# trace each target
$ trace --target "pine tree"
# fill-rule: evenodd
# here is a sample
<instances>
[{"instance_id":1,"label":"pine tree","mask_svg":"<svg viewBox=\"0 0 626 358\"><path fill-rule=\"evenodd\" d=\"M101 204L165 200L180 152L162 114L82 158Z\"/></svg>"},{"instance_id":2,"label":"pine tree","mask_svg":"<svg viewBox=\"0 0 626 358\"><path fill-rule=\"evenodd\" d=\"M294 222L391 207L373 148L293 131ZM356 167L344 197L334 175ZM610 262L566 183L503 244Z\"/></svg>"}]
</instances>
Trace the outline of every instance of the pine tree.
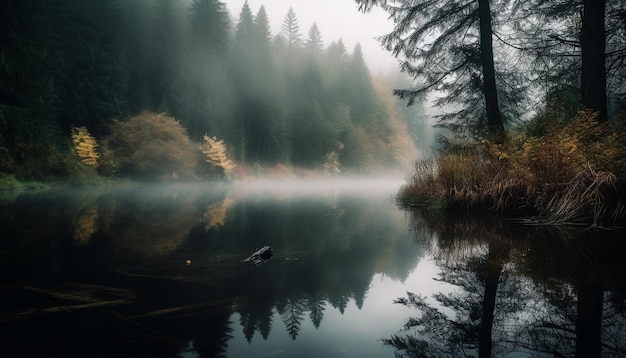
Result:
<instances>
[{"instance_id":1,"label":"pine tree","mask_svg":"<svg viewBox=\"0 0 626 358\"><path fill-rule=\"evenodd\" d=\"M190 23L191 29L191 34L194 40L196 46L201 46L216 52L223 52L226 48L228 43L229 27L229 23L228 14L224 3L218 0L193 0L191 7Z\"/></svg>"},{"instance_id":2,"label":"pine tree","mask_svg":"<svg viewBox=\"0 0 626 358\"><path fill-rule=\"evenodd\" d=\"M373 114L374 108L374 104L376 100L374 93L368 68L364 60L361 45L357 43L352 54L348 71L346 73L346 78L342 80L347 84L347 92L345 95L347 102L351 109L352 118L355 123L369 123Z\"/></svg>"},{"instance_id":3,"label":"pine tree","mask_svg":"<svg viewBox=\"0 0 626 358\"><path fill-rule=\"evenodd\" d=\"M300 49L302 43L300 30L299 27L299 23L294 10L293 11L293 7L290 7L284 19L282 26L282 33L285 38L287 42L287 46L290 51L295 51Z\"/></svg>"},{"instance_id":4,"label":"pine tree","mask_svg":"<svg viewBox=\"0 0 626 358\"><path fill-rule=\"evenodd\" d=\"M321 54L324 50L324 46L322 36L320 31L316 23L314 22L309 30L308 37L305 44L305 49L308 55L317 56Z\"/></svg>"},{"instance_id":5,"label":"pine tree","mask_svg":"<svg viewBox=\"0 0 626 358\"><path fill-rule=\"evenodd\" d=\"M203 133L210 131L221 136L227 136L231 114L232 101L230 79L227 75L227 49L229 45L229 18L222 2L214 0L196 0L191 4L189 19L189 29L191 41L180 61L180 65L173 83L171 99L169 103L169 111L183 122L193 140L201 140Z\"/></svg>"},{"instance_id":6,"label":"pine tree","mask_svg":"<svg viewBox=\"0 0 626 358\"><path fill-rule=\"evenodd\" d=\"M152 91L150 109L156 111L169 110L172 98L172 91L175 87L174 83L177 78L183 52L183 40L184 36L182 18L174 0L158 0L156 4L155 15L153 26L151 44L152 44L150 74L151 83L150 87Z\"/></svg>"},{"instance_id":7,"label":"pine tree","mask_svg":"<svg viewBox=\"0 0 626 358\"><path fill-rule=\"evenodd\" d=\"M402 69L416 80L416 85L412 88L393 91L396 95L412 104L431 90L438 90L445 94L435 103L440 106L453 105L458 109L440 117L441 124L462 134L469 134L476 137L491 137L496 141L504 140L504 122L501 112L497 79L502 73L496 73L493 44L494 32L492 26L495 14L504 14L504 7L492 12L490 0L449 0L436 2L424 0L401 0L390 2L383 0L356 0L365 10L376 3L389 12L395 23L394 30L380 39L383 45L397 57L402 59ZM494 5L505 5L500 2L494 2Z\"/></svg>"},{"instance_id":8,"label":"pine tree","mask_svg":"<svg viewBox=\"0 0 626 358\"><path fill-rule=\"evenodd\" d=\"M103 122L113 117L117 117L127 112L127 70L123 61L120 33L121 21L118 4L115 0L52 0L42 2L47 17L48 35L46 59L54 77L54 85L59 101L59 111L58 122L67 131L74 125L88 125L96 133L103 131Z\"/></svg>"}]
</instances>

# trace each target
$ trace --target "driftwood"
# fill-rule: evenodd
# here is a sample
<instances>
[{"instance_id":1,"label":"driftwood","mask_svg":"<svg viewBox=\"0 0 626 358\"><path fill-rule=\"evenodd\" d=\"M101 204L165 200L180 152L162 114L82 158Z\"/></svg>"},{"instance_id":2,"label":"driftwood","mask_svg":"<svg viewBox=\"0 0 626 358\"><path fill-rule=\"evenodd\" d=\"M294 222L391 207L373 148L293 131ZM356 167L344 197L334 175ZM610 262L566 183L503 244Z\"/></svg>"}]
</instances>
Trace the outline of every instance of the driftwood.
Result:
<instances>
[{"instance_id":1,"label":"driftwood","mask_svg":"<svg viewBox=\"0 0 626 358\"><path fill-rule=\"evenodd\" d=\"M242 261L246 262L250 262L255 265L258 265L270 259L273 255L272 248L269 246L263 246L263 247L255 252L250 256L244 260Z\"/></svg>"},{"instance_id":2,"label":"driftwood","mask_svg":"<svg viewBox=\"0 0 626 358\"><path fill-rule=\"evenodd\" d=\"M68 302L68 304L63 304L51 307L38 307L22 309L14 311L0 313L0 323L4 323L17 320L30 318L36 316L64 312L68 312L121 305L130 303L134 301L134 293L127 290L103 286L93 285L74 285L70 287L65 287L65 291L54 290L46 288L27 286L23 285L18 288L24 291L31 292ZM97 297L101 295L116 297L112 299L102 299Z\"/></svg>"}]
</instances>

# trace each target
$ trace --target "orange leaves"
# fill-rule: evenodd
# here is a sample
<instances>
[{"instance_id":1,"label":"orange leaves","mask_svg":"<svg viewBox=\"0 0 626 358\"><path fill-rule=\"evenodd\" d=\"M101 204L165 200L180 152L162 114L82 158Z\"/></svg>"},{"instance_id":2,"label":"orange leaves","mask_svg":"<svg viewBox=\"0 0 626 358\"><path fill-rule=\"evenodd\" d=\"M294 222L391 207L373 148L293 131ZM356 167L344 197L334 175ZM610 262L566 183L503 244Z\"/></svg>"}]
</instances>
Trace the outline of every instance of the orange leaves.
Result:
<instances>
[{"instance_id":1,"label":"orange leaves","mask_svg":"<svg viewBox=\"0 0 626 358\"><path fill-rule=\"evenodd\" d=\"M226 146L223 142L223 140L219 140L215 137L209 137L206 133L204 136L204 143L200 148L202 152L206 158L206 162L210 164L214 167L218 167L223 169L226 174L231 173L234 167L234 163L228 158L227 153Z\"/></svg>"},{"instance_id":2,"label":"orange leaves","mask_svg":"<svg viewBox=\"0 0 626 358\"><path fill-rule=\"evenodd\" d=\"M96 167L98 166L98 162L99 154L96 150L98 146L96 139L90 134L86 127L82 126L83 127L78 127L72 128L72 132L71 134L74 145L75 150L77 155L82 163L89 166Z\"/></svg>"}]
</instances>

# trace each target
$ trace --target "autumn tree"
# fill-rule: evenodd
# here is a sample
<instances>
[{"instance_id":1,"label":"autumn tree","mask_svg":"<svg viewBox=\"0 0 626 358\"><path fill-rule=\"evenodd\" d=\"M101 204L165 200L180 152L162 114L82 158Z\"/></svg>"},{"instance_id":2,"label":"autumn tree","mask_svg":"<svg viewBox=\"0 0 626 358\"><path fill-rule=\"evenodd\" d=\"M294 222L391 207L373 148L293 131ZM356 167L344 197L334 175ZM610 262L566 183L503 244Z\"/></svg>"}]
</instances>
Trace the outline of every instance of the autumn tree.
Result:
<instances>
[{"instance_id":1,"label":"autumn tree","mask_svg":"<svg viewBox=\"0 0 626 358\"><path fill-rule=\"evenodd\" d=\"M191 142L186 131L177 120L164 114L158 114L146 111L125 121L113 120L110 126L110 134L102 141L103 153L102 167L110 174L117 174L146 180L188 178L194 177L198 159L199 152L196 145Z\"/></svg>"},{"instance_id":2,"label":"autumn tree","mask_svg":"<svg viewBox=\"0 0 626 358\"><path fill-rule=\"evenodd\" d=\"M98 144L95 138L91 135L86 127L82 126L83 127L74 127L71 134L74 145L75 150L77 155L82 163L89 166L96 167L98 166L98 162L99 154L97 150Z\"/></svg>"},{"instance_id":3,"label":"autumn tree","mask_svg":"<svg viewBox=\"0 0 626 358\"><path fill-rule=\"evenodd\" d=\"M214 168L220 168L224 174L230 174L234 166L234 165L227 155L227 149L223 141L224 140L219 140L215 137L211 137L205 134L204 137L204 141L202 147L200 148L206 159L206 162Z\"/></svg>"}]
</instances>

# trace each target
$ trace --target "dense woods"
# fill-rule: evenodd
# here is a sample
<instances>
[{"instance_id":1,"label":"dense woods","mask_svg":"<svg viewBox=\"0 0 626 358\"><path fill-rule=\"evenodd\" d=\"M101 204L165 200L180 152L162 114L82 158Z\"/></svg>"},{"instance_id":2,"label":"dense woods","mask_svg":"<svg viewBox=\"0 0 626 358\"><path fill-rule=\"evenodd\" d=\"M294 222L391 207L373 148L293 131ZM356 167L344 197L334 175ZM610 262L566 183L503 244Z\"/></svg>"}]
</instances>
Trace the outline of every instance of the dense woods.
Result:
<instances>
[{"instance_id":1,"label":"dense woods","mask_svg":"<svg viewBox=\"0 0 626 358\"><path fill-rule=\"evenodd\" d=\"M418 161L406 186L399 191L398 199L405 204L434 206L454 211L475 210L500 214L535 216L552 223L590 223L597 225L625 223L625 166L622 158L626 157L625 107L626 9L620 1L541 0L525 2L475 0L423 1L389 0L357 0L363 11L379 5L389 13L395 24L393 31L381 37L381 42L401 60L402 67L416 82L408 88L395 90L396 95L411 102L436 89L439 94L435 104L443 108L438 123L458 135L455 140L447 140L442 154Z\"/></svg>"},{"instance_id":2,"label":"dense woods","mask_svg":"<svg viewBox=\"0 0 626 358\"><path fill-rule=\"evenodd\" d=\"M337 172L370 172L405 166L416 156L415 137L408 134L407 124L415 128L416 114L399 109L402 105L391 97L390 85L371 76L359 44L348 50L340 38L325 46L322 33L315 24L307 31L301 29L294 9L286 11L281 33L271 34L266 8L251 9L246 2L238 14L229 14L223 2L215 0L135 0L131 1L99 0L5 1L1 6L2 39L0 73L0 172L35 179L62 178L95 168L100 175L137 177L155 175L161 178L187 178L220 175L220 170L206 170L207 161L200 149L207 138L223 143L222 153L240 168L235 173L276 166ZM92 136L94 153L76 152L70 137L80 130ZM85 165L84 154L100 161L102 165ZM180 149L186 140L190 152Z\"/></svg>"},{"instance_id":3,"label":"dense woods","mask_svg":"<svg viewBox=\"0 0 626 358\"><path fill-rule=\"evenodd\" d=\"M436 94L433 104L441 108L437 123L448 131L441 141L442 152L415 164L411 179L398 197L403 203L461 209L478 208L497 213L540 214L555 221L621 222L624 218L624 183L626 80L626 9L620 1L536 0L525 2L475 0L421 1L391 0L356 0L362 11L378 5L388 12L395 26L390 34L381 34L381 43L398 58L407 78L381 79L370 75L360 44L348 49L340 38L326 43L317 25L302 30L294 9L287 9L279 33L271 33L266 8L251 9L246 1L237 14L229 14L223 2L215 0L140 0L128 1L30 0L2 3L2 44L0 58L0 173L26 179L54 179L90 175L173 180L241 176L272 173L276 175L309 174L314 170L328 174L389 172L392 168L409 167L410 161L431 147L421 109L408 109L390 95L392 86L398 98L420 106L427 94Z\"/></svg>"}]
</instances>

